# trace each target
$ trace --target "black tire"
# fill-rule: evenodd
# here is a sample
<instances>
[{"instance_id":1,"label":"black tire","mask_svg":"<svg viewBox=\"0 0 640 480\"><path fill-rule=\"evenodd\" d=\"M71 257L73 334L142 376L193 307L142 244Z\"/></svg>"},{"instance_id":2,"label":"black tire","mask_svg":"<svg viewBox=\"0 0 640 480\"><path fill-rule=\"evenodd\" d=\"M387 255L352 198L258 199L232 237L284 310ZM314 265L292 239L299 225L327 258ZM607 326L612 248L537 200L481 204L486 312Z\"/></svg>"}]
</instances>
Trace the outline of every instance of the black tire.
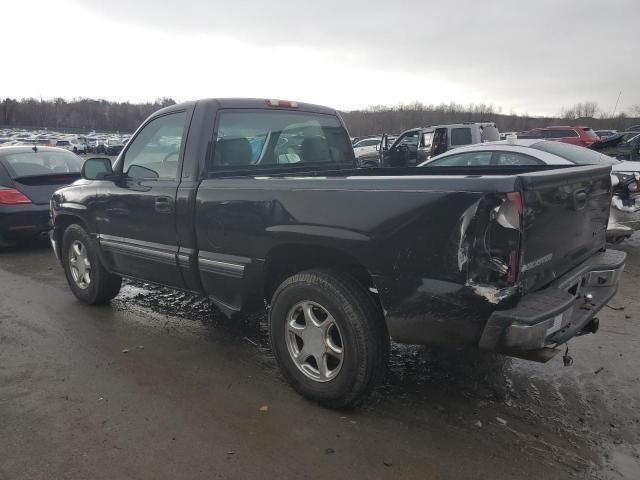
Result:
<instances>
[{"instance_id":1,"label":"black tire","mask_svg":"<svg viewBox=\"0 0 640 480\"><path fill-rule=\"evenodd\" d=\"M117 295L121 287L122 277L110 273L105 269L98 255L96 242L89 235L83 227L77 224L72 224L64 230L63 237L61 255L61 259L69 287L77 298L82 302L90 305L107 303ZM72 246L75 242L80 242L86 249L86 253L91 266L90 281L85 288L81 288L75 281L71 272L70 255Z\"/></svg>"},{"instance_id":2,"label":"black tire","mask_svg":"<svg viewBox=\"0 0 640 480\"><path fill-rule=\"evenodd\" d=\"M362 284L350 276L340 272L329 270L309 270L289 277L277 289L272 299L268 322L271 345L282 374L297 392L306 398L331 408L341 408L355 406L363 400L384 375L387 366L389 353L389 338L381 310ZM340 331L344 355L341 366L335 377L328 381L321 382L308 378L294 361L287 345L287 317L297 303L304 301L318 303L332 315Z\"/></svg>"}]
</instances>

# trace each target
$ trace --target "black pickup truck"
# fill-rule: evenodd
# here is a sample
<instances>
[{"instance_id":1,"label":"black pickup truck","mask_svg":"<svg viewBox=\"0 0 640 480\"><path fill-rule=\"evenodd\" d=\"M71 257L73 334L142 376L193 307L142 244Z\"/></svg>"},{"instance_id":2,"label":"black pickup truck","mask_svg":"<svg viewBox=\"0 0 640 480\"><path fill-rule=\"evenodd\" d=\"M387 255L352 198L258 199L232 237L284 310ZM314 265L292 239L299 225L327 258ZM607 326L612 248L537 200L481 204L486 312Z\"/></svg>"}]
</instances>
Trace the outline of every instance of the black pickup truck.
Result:
<instances>
[{"instance_id":1,"label":"black pickup truck","mask_svg":"<svg viewBox=\"0 0 640 480\"><path fill-rule=\"evenodd\" d=\"M597 330L596 314L615 294L626 254L604 249L611 192L609 166L555 167L440 167L426 171L414 168L356 169L348 134L336 110L302 103L243 99L209 100L172 106L155 113L137 130L115 163L99 158L86 160L80 181L57 191L51 199L53 249L63 265L70 288L87 305L107 302L118 294L123 276L207 295L228 317L267 310L272 349L286 379L304 396L334 408L359 402L385 371L390 338L404 343L470 346L546 362L569 338Z\"/></svg>"}]
</instances>

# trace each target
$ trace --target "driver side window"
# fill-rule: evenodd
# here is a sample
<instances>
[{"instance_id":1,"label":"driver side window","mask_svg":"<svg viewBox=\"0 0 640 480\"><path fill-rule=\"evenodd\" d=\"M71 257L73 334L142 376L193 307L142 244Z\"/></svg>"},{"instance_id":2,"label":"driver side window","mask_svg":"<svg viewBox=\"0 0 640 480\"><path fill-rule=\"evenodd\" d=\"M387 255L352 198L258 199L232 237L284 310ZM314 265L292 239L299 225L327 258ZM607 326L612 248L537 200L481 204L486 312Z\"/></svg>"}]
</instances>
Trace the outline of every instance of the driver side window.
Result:
<instances>
[{"instance_id":1,"label":"driver side window","mask_svg":"<svg viewBox=\"0 0 640 480\"><path fill-rule=\"evenodd\" d=\"M123 171L128 177L140 179L175 179L177 175L179 156L182 140L183 130L186 118L186 112L179 112L164 115L153 120L143 128L130 144L125 153Z\"/></svg>"}]
</instances>

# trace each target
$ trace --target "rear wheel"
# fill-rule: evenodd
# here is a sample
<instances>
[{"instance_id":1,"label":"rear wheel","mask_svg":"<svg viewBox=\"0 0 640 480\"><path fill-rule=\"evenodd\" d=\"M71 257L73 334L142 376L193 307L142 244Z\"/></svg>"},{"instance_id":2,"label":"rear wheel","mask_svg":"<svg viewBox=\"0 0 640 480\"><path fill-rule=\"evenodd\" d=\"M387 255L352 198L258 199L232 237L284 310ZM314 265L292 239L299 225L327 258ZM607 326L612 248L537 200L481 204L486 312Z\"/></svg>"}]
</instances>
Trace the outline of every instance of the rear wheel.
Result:
<instances>
[{"instance_id":1,"label":"rear wheel","mask_svg":"<svg viewBox=\"0 0 640 480\"><path fill-rule=\"evenodd\" d=\"M109 273L104 267L97 254L97 245L82 226L73 223L64 231L61 258L67 281L72 291L77 298L84 303L91 304L107 303L117 295L120 289L122 280L119 276Z\"/></svg>"},{"instance_id":2,"label":"rear wheel","mask_svg":"<svg viewBox=\"0 0 640 480\"><path fill-rule=\"evenodd\" d=\"M333 408L352 406L363 400L383 375L386 368L389 348L389 339L381 312L373 299L358 281L343 273L326 270L311 270L294 275L283 282L275 292L269 314L269 328L271 344L282 373L295 390L307 398Z\"/></svg>"}]
</instances>

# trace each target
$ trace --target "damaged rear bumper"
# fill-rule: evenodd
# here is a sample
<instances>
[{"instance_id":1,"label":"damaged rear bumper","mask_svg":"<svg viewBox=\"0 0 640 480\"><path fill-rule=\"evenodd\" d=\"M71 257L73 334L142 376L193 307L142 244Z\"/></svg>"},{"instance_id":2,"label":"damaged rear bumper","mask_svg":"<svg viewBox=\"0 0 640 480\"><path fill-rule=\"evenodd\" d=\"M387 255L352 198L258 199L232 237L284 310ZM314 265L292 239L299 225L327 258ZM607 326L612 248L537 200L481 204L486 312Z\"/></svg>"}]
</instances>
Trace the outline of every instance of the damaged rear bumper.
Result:
<instances>
[{"instance_id":1,"label":"damaged rear bumper","mask_svg":"<svg viewBox=\"0 0 640 480\"><path fill-rule=\"evenodd\" d=\"M635 231L640 229L640 196L636 196L629 200L625 200L619 197L614 195L612 199L609 222L607 229L607 241L611 243L615 243L620 240L631 236Z\"/></svg>"},{"instance_id":2,"label":"damaged rear bumper","mask_svg":"<svg viewBox=\"0 0 640 480\"><path fill-rule=\"evenodd\" d=\"M515 307L509 309L496 311L492 313L482 333L479 344L480 348L538 361L548 361L555 353L554 347L564 343L575 336L597 328L594 322L595 316L616 293L620 277L623 270L626 256L624 252L609 250L598 253L542 290L528 294L521 299Z\"/></svg>"}]
</instances>

